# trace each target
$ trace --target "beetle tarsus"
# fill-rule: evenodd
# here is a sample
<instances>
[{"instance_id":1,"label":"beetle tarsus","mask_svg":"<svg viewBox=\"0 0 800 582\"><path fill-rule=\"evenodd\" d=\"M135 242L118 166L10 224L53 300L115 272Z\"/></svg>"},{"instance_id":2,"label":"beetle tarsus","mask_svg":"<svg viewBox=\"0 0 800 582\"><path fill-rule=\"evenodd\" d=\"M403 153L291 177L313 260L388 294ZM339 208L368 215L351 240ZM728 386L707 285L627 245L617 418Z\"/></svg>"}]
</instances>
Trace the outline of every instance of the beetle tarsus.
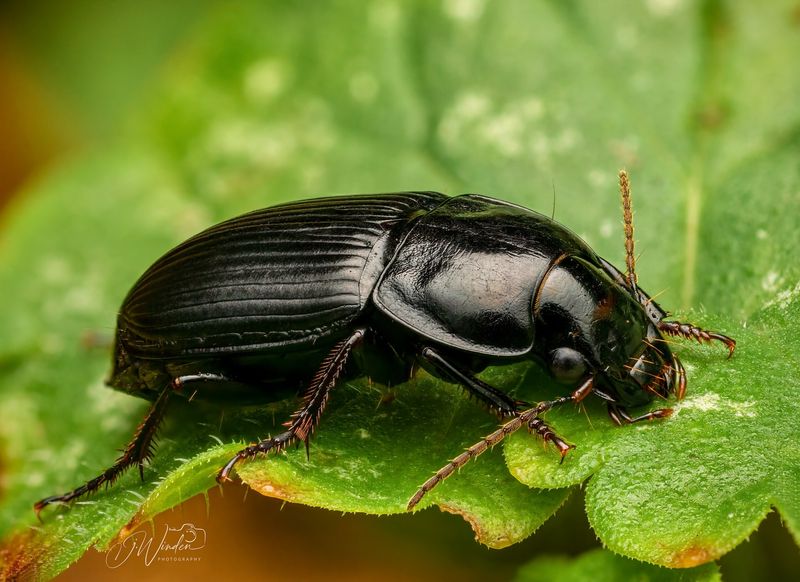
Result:
<instances>
[{"instance_id":1,"label":"beetle tarsus","mask_svg":"<svg viewBox=\"0 0 800 582\"><path fill-rule=\"evenodd\" d=\"M694 340L699 343L715 341L718 341L724 344L728 350L728 358L731 358L736 348L736 340L720 333L703 329L690 323L679 322L675 321L660 321L658 325L659 330L670 335Z\"/></svg>"},{"instance_id":2,"label":"beetle tarsus","mask_svg":"<svg viewBox=\"0 0 800 582\"><path fill-rule=\"evenodd\" d=\"M228 461L218 473L216 480L221 484L230 481L229 475L233 469L240 461L248 459L260 454L267 454L271 452L278 453L283 451L288 446L298 439L297 435L290 429L273 437L269 438L248 446L241 450Z\"/></svg>"},{"instance_id":3,"label":"beetle tarsus","mask_svg":"<svg viewBox=\"0 0 800 582\"><path fill-rule=\"evenodd\" d=\"M538 434L545 443L552 443L559 452L561 456L560 463L563 463L566 456L576 446L567 443L562 439L548 426L544 420L537 416L531 419L527 424L529 432Z\"/></svg>"}]
</instances>

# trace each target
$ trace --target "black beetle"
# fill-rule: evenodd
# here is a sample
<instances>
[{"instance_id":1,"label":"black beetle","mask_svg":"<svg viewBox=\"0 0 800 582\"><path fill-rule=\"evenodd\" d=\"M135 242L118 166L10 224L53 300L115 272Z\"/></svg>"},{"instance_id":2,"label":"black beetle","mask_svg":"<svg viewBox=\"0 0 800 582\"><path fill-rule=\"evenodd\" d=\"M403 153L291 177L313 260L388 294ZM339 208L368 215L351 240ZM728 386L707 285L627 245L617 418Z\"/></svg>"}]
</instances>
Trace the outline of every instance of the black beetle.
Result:
<instances>
[{"instance_id":1,"label":"black beetle","mask_svg":"<svg viewBox=\"0 0 800 582\"><path fill-rule=\"evenodd\" d=\"M324 198L276 206L246 214L205 230L167 253L145 272L126 297L118 315L111 386L154 403L115 465L70 493L46 498L34 504L37 512L53 502L67 502L113 482L129 466L142 464L153 455L154 435L172 396L224 400L272 397L287 383L304 381L303 403L278 435L244 448L219 471L218 481L225 481L236 463L261 453L281 450L294 441L308 441L319 422L332 388L347 373L365 373L387 384L406 378L416 362L444 380L459 383L509 422L442 468L409 500L410 510L429 490L463 464L523 425L557 447L563 457L572 448L549 428L538 415L550 408L594 394L607 401L610 418L618 425L668 416L670 408L632 417L625 410L674 393L681 399L686 385L684 369L662 334L724 342L733 354L735 340L688 324L665 321L666 314L637 284L634 267L632 214L627 173L620 173L626 241L627 273L621 273L569 230L545 216L513 204L474 194L449 197L434 191ZM528 359L540 362L558 382L574 387L569 395L533 407L474 377L483 368ZM356 347L372 349L356 366L352 357Z\"/></svg>"}]
</instances>

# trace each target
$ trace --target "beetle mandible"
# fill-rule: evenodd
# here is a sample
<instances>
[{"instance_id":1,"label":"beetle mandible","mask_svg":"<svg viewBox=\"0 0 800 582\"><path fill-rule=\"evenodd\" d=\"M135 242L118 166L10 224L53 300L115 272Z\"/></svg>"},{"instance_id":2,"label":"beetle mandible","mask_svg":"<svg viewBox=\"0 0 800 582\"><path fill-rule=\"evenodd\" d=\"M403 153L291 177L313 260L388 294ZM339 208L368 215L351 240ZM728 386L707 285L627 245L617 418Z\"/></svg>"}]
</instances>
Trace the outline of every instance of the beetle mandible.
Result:
<instances>
[{"instance_id":1,"label":"beetle mandible","mask_svg":"<svg viewBox=\"0 0 800 582\"><path fill-rule=\"evenodd\" d=\"M735 340L687 323L666 320L667 314L637 285L630 190L626 171L619 172L625 229L626 273L597 255L584 241L556 221L520 206L476 194L449 197L433 191L323 198L280 205L242 215L205 230L165 254L144 273L125 298L118 315L110 386L154 402L120 457L109 469L71 492L42 499L34 505L37 514L50 503L70 501L112 483L126 469L137 464L143 478L144 463L153 455L154 436L172 397L231 400L274 397L279 384L304 381L302 404L286 424L286 431L241 449L218 473L218 481L225 482L238 462L303 441L306 447L320 420L332 389L347 374L366 373L383 383L398 383L418 363L443 380L459 384L508 422L444 466L409 500L411 510L427 492L462 465L522 426L554 445L563 459L571 447L540 418L544 411L594 394L606 401L610 418L618 425L669 416L668 407L632 417L626 410L674 393L679 400L686 391L685 370L664 339L665 334L703 341L721 340L733 354ZM532 406L475 377L484 367L509 364L530 359L545 367L556 381L570 387L568 395ZM368 347L372 352L356 367L353 354Z\"/></svg>"}]
</instances>

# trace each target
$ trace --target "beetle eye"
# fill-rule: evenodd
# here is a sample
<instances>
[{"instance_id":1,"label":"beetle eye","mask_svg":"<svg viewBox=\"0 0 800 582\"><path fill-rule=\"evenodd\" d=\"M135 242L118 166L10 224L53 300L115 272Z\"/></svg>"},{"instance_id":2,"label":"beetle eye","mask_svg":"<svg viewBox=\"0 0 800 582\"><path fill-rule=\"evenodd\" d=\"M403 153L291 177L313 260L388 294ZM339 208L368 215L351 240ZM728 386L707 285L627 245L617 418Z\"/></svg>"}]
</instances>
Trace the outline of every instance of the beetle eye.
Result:
<instances>
[{"instance_id":1,"label":"beetle eye","mask_svg":"<svg viewBox=\"0 0 800 582\"><path fill-rule=\"evenodd\" d=\"M559 382L565 384L574 384L583 377L586 371L586 362L582 355L577 351L573 349L564 347L556 349L551 352L550 370L553 377Z\"/></svg>"}]
</instances>

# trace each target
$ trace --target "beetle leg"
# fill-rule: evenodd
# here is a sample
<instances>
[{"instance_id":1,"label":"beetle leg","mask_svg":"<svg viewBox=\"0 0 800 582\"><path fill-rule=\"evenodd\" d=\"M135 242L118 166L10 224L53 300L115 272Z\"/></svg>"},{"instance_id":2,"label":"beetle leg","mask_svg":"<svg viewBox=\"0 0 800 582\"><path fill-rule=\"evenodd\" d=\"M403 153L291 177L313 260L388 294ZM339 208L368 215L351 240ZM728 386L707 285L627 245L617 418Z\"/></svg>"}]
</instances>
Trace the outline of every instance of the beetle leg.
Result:
<instances>
[{"instance_id":1,"label":"beetle leg","mask_svg":"<svg viewBox=\"0 0 800 582\"><path fill-rule=\"evenodd\" d=\"M160 424L170 396L174 390L178 389L178 378L160 393L147 415L137 429L133 438L125 448L122 454L113 465L98 476L72 491L62 495L47 497L35 503L34 509L38 517L42 509L48 505L55 503L65 503L89 493L95 492L103 485L110 485L131 465L138 464L141 476L143 480L143 467L144 461L152 457L154 450L154 438Z\"/></svg>"},{"instance_id":2,"label":"beetle leg","mask_svg":"<svg viewBox=\"0 0 800 582\"><path fill-rule=\"evenodd\" d=\"M643 421L652 421L658 419L666 418L672 415L673 409L669 408L659 409L646 413L637 417L631 417L625 408L609 401L607 410L610 417L614 423L618 426L625 424L630 424Z\"/></svg>"},{"instance_id":3,"label":"beetle leg","mask_svg":"<svg viewBox=\"0 0 800 582\"><path fill-rule=\"evenodd\" d=\"M438 471L421 486L408 502L407 507L408 511L412 510L426 494L470 460L475 458L500 442L507 436L515 432L520 428L527 424L531 430L541 434L540 431L549 431L554 438L550 439L562 453L562 461L566 453L575 446L568 445L547 427L545 423L538 419L539 415L555 407L575 402L577 393L581 393L586 390L590 390L594 382L593 377L589 377L578 390L569 396L560 397L550 401L542 402L520 413L456 457ZM566 448L566 452L562 448L562 444Z\"/></svg>"},{"instance_id":4,"label":"beetle leg","mask_svg":"<svg viewBox=\"0 0 800 582\"><path fill-rule=\"evenodd\" d=\"M702 329L692 324L674 321L661 321L657 324L659 330L670 335L695 340L699 343L706 342L710 342L714 340L722 342L727 348L729 352L728 358L732 357L737 343L734 339L719 333Z\"/></svg>"},{"instance_id":5,"label":"beetle leg","mask_svg":"<svg viewBox=\"0 0 800 582\"><path fill-rule=\"evenodd\" d=\"M217 482L222 483L229 480L229 474L239 462L257 455L272 452L279 452L298 440L304 441L308 456L308 442L317 425L327 403L330 391L335 385L353 348L362 342L366 333L365 328L358 328L350 336L336 345L323 361L318 371L312 379L303 397L303 406L292 415L290 421L283 424L289 428L280 434L244 448L228 461L217 475Z\"/></svg>"},{"instance_id":6,"label":"beetle leg","mask_svg":"<svg viewBox=\"0 0 800 582\"><path fill-rule=\"evenodd\" d=\"M545 443L550 442L558 449L561 456L561 464L569 451L575 448L575 445L568 444L559 437L539 416L533 418L527 423L529 432L535 432L542 438Z\"/></svg>"},{"instance_id":7,"label":"beetle leg","mask_svg":"<svg viewBox=\"0 0 800 582\"><path fill-rule=\"evenodd\" d=\"M489 406L492 410L497 412L501 419L517 415L520 410L530 406L529 403L511 398L508 394L478 379L449 362L431 347L424 347L419 354L438 371L451 380L463 386L474 396Z\"/></svg>"}]
</instances>

